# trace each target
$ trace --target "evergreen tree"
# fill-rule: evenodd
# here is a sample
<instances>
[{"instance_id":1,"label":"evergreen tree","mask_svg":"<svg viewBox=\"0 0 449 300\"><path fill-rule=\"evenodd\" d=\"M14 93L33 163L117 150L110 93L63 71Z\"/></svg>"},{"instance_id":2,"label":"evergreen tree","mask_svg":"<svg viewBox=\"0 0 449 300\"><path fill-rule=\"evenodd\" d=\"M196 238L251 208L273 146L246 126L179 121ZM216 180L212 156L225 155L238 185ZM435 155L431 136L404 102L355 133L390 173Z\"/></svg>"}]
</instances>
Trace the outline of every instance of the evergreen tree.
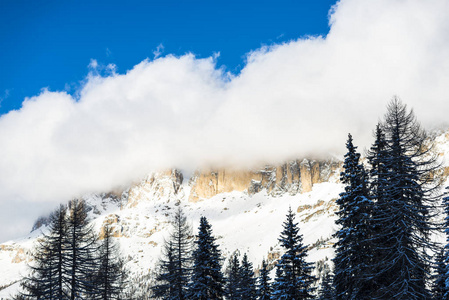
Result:
<instances>
[{"instance_id":1,"label":"evergreen tree","mask_svg":"<svg viewBox=\"0 0 449 300\"><path fill-rule=\"evenodd\" d=\"M159 259L159 271L157 272L156 279L157 284L152 287L153 297L159 299L170 299L174 300L177 299L175 293L175 256L175 252L172 241L170 241L165 243L164 248L163 258Z\"/></svg>"},{"instance_id":2,"label":"evergreen tree","mask_svg":"<svg viewBox=\"0 0 449 300\"><path fill-rule=\"evenodd\" d=\"M333 277L329 269L327 268L325 272L324 276L322 280L320 289L318 293L318 300L331 300L335 299L334 296L334 291L332 283L333 283Z\"/></svg>"},{"instance_id":3,"label":"evergreen tree","mask_svg":"<svg viewBox=\"0 0 449 300\"><path fill-rule=\"evenodd\" d=\"M124 288L124 284L126 273L124 269L122 259L120 258L118 246L114 243L111 230L110 225L106 224L104 228L102 240L99 249L99 269L95 281L96 299L121 299L121 293Z\"/></svg>"},{"instance_id":4,"label":"evergreen tree","mask_svg":"<svg viewBox=\"0 0 449 300\"><path fill-rule=\"evenodd\" d=\"M285 251L278 263L277 268L274 288L272 296L272 299L284 299L288 300L307 299L312 299L314 289L312 286L316 278L310 274L313 268L311 263L305 261L307 254L307 246L303 245L303 240L302 235L299 234L298 224L294 222L294 215L290 207L287 215L287 219L283 224L283 230L279 239L281 245L285 250Z\"/></svg>"},{"instance_id":5,"label":"evergreen tree","mask_svg":"<svg viewBox=\"0 0 449 300\"><path fill-rule=\"evenodd\" d=\"M85 202L82 200L74 199L69 204L70 213L67 222L67 234L64 245L65 249L64 254L64 263L63 268L66 280L67 289L71 300L78 299L83 299L95 297L97 292L94 285L95 277L97 266L95 254L97 249L97 240L92 228L88 223Z\"/></svg>"},{"instance_id":6,"label":"evergreen tree","mask_svg":"<svg viewBox=\"0 0 449 300\"><path fill-rule=\"evenodd\" d=\"M180 207L176 212L174 218L173 227L168 241L165 245L165 257L160 260L159 268L159 272L156 279L157 283L152 289L155 294L164 299L186 299L187 295L187 287L189 278L191 271L192 257L191 259L192 239L192 234L191 229L184 214Z\"/></svg>"},{"instance_id":7,"label":"evergreen tree","mask_svg":"<svg viewBox=\"0 0 449 300\"><path fill-rule=\"evenodd\" d=\"M200 222L199 231L195 243L196 247L193 253L193 260L194 262L192 275L188 290L189 299L197 299L201 300L212 299L222 299L224 294L224 278L221 269L221 253L212 234L211 226L205 217L201 217Z\"/></svg>"},{"instance_id":8,"label":"evergreen tree","mask_svg":"<svg viewBox=\"0 0 449 300\"><path fill-rule=\"evenodd\" d=\"M445 215L445 220L444 225L446 236L446 240L447 244L445 246L443 250L443 254L442 261L439 265L441 267L445 266L444 267L444 276L442 273L440 276L440 282L444 281L445 286L444 287L444 291L443 296L441 299L445 300L449 300L449 192L445 194L447 196L443 198L443 204ZM449 187L445 188L449 190Z\"/></svg>"},{"instance_id":9,"label":"evergreen tree","mask_svg":"<svg viewBox=\"0 0 449 300\"><path fill-rule=\"evenodd\" d=\"M382 130L385 135L385 156L382 160L383 170L382 174L381 191L377 193L380 197L376 202L376 214L375 223L382 225L377 227L376 236L372 239L378 250L371 269L377 271L372 276L378 287L372 297L386 299L430 299L430 294L426 287L430 272L430 258L427 252L434 249L434 245L429 238L433 225L430 221L434 214L431 206L434 206L436 186L431 184L432 180L431 172L436 169L435 158L430 154L431 148L426 142L426 136L412 112L396 98L389 103Z\"/></svg>"},{"instance_id":10,"label":"evergreen tree","mask_svg":"<svg viewBox=\"0 0 449 300\"><path fill-rule=\"evenodd\" d=\"M271 297L270 299L274 300L281 299L285 299L283 294L283 288L285 285L285 277L283 277L283 271L281 265L277 262L275 273L275 279L273 283L272 284L272 288Z\"/></svg>"},{"instance_id":11,"label":"evergreen tree","mask_svg":"<svg viewBox=\"0 0 449 300\"><path fill-rule=\"evenodd\" d=\"M229 263L227 270L226 282L225 289L226 299L233 300L242 299L241 280L241 269L238 256L237 250L230 258Z\"/></svg>"},{"instance_id":12,"label":"evergreen tree","mask_svg":"<svg viewBox=\"0 0 449 300\"><path fill-rule=\"evenodd\" d=\"M240 273L241 283L240 281L241 294L243 295L242 299L253 300L257 299L256 283L256 279L254 276L253 266L251 262L249 261L246 253L244 253L240 269Z\"/></svg>"},{"instance_id":13,"label":"evergreen tree","mask_svg":"<svg viewBox=\"0 0 449 300\"><path fill-rule=\"evenodd\" d=\"M435 271L433 276L432 277L433 280L432 285L432 296L434 300L445 300L449 299L445 296L447 290L446 287L445 283L447 278L446 273L446 266L444 253L444 249L440 250L442 251L439 251L436 257L435 262Z\"/></svg>"},{"instance_id":14,"label":"evergreen tree","mask_svg":"<svg viewBox=\"0 0 449 300\"><path fill-rule=\"evenodd\" d=\"M269 272L267 268L267 265L265 259L264 261L263 259L261 268L259 271L258 283L257 288L257 292L258 298L256 299L263 300L267 300L271 299L272 288L270 283L271 279L269 276Z\"/></svg>"},{"instance_id":15,"label":"evergreen tree","mask_svg":"<svg viewBox=\"0 0 449 300\"><path fill-rule=\"evenodd\" d=\"M373 207L373 203L368 194L367 174L363 166L360 162L360 154L356 152L357 147L353 145L352 137L349 133L346 147L348 151L345 156L344 169L340 176L341 181L345 186L345 190L337 201L340 209L337 213L339 219L335 222L342 227L335 235L338 239L334 247L336 247L336 255L334 259L335 271L334 284L336 295L336 299L366 299L373 291L373 284L368 276L369 270L369 264L372 260L371 256L373 252L371 239L373 232L371 217Z\"/></svg>"},{"instance_id":16,"label":"evergreen tree","mask_svg":"<svg viewBox=\"0 0 449 300\"><path fill-rule=\"evenodd\" d=\"M22 282L23 291L21 294L21 299L68 299L67 290L65 284L65 274L63 269L64 261L64 253L65 249L64 242L67 232L66 215L66 211L65 207L61 205L58 209L50 215L49 222L49 232L43 234L43 240L38 240L36 248L33 254L33 263L30 267L31 271L30 275L24 278Z\"/></svg>"}]
</instances>

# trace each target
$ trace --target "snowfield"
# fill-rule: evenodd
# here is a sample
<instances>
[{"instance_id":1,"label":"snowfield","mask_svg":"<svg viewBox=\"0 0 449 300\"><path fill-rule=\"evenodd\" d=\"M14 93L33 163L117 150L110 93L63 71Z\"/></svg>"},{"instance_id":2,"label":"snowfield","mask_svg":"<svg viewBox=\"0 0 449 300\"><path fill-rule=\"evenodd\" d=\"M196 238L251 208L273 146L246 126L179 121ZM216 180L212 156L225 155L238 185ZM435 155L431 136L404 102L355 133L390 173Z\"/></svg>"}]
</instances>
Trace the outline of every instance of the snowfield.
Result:
<instances>
[{"instance_id":1,"label":"snowfield","mask_svg":"<svg viewBox=\"0 0 449 300\"><path fill-rule=\"evenodd\" d=\"M277 240L282 229L282 224L290 207L296 214L296 220L299 224L300 232L304 237L304 243L310 246L308 260L312 262L329 263L334 254L332 246L335 241L331 236L338 229L335 223L337 207L335 201L343 190L343 185L338 182L338 175L330 178L328 182L314 184L311 192L293 195L286 192L271 196L265 190L250 196L246 191L225 193L196 202L188 202L190 191L189 180L185 179L178 191L173 193L173 182L169 175L154 176L158 181L150 184L145 180L126 191L119 197L108 194L83 196L90 208L89 216L95 229L100 232L106 220L112 220L116 235L115 239L119 244L128 269L134 278L150 273L154 270L157 261L161 254L161 247L171 227L170 223L177 208L181 207L192 227L192 233L196 235L201 215L207 217L224 256L228 257L237 249L241 254L247 253L249 259L257 270L264 257L271 264L282 254ZM0 244L0 299L7 299L18 290L20 278L28 272L27 265L30 261L30 254L37 238L47 229L45 225L26 236L16 240ZM436 151L443 160L443 166L447 169L449 158L449 132L444 132L435 137ZM449 180L445 179L445 186L449 185Z\"/></svg>"}]
</instances>

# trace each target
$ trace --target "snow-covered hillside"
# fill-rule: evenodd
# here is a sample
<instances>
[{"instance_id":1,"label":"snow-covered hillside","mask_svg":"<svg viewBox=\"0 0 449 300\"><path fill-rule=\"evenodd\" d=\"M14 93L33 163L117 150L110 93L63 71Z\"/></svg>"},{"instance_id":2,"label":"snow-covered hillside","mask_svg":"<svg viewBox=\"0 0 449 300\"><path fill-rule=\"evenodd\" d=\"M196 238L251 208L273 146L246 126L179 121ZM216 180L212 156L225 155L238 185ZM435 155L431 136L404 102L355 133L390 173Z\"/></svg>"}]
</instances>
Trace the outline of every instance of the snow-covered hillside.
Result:
<instances>
[{"instance_id":1,"label":"snow-covered hillside","mask_svg":"<svg viewBox=\"0 0 449 300\"><path fill-rule=\"evenodd\" d=\"M228 192L222 192L217 188L210 198L198 198L199 190L195 185L198 175L187 178L177 171L150 174L147 178L118 195L114 194L90 195L83 196L90 208L89 216L96 230L100 233L105 222L113 223L113 234L120 245L128 269L133 277L145 275L153 270L161 252L161 247L169 229L172 217L178 207L182 208L192 226L193 233L196 234L200 216L207 216L223 253L226 257L238 250L242 253L246 252L251 262L258 268L263 258L272 262L280 256L278 238L289 207L294 211L305 243L311 246L308 259L313 262L326 261L333 257L332 235L336 230L335 220L336 200L344 188L338 181L339 170L334 160L331 164L323 164L318 173L325 174L310 181L311 187L306 191L304 187L305 181L297 181L298 192L292 192L292 188L282 189L281 180L274 179L273 188L263 185L264 177L257 183L262 183L262 189L255 191L241 190L241 188ZM35 240L46 230L45 219L40 219L37 225L42 225L26 237L5 243L0 245L0 298L7 298L17 291L19 279L28 271L27 266ZM439 175L446 180L449 173L449 132L443 132L434 137L437 152L443 160L443 167ZM212 179L202 176L206 183L215 184ZM196 189L194 202L192 196L192 189ZM293 179L289 187L293 187L295 183ZM247 181L254 184L250 177ZM307 161L307 166L313 166Z\"/></svg>"}]
</instances>

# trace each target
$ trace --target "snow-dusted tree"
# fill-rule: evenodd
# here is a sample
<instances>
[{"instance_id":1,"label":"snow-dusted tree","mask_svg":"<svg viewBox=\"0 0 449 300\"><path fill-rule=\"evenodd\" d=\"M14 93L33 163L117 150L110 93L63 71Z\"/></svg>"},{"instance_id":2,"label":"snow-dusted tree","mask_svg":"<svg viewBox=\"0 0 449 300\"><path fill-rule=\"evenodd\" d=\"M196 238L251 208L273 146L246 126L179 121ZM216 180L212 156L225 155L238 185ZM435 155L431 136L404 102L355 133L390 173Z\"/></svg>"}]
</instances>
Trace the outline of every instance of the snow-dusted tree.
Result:
<instances>
[{"instance_id":1,"label":"snow-dusted tree","mask_svg":"<svg viewBox=\"0 0 449 300\"><path fill-rule=\"evenodd\" d=\"M187 287L191 271L192 260L191 256L192 244L192 231L182 210L179 208L174 215L173 226L169 238L166 242L164 248L164 254L159 263L159 269L157 277L156 284L152 289L156 296L163 299L186 299L187 291Z\"/></svg>"},{"instance_id":2,"label":"snow-dusted tree","mask_svg":"<svg viewBox=\"0 0 449 300\"><path fill-rule=\"evenodd\" d=\"M156 276L156 284L151 288L153 293L153 297L157 299L177 299L175 295L175 262L174 253L175 253L172 241L169 241L164 244L163 253L163 257L159 259L158 266L158 270Z\"/></svg>"},{"instance_id":3,"label":"snow-dusted tree","mask_svg":"<svg viewBox=\"0 0 449 300\"><path fill-rule=\"evenodd\" d=\"M257 295L259 300L267 300L271 299L272 288L270 282L271 280L265 259L263 259L261 268L259 271L259 275L257 285Z\"/></svg>"},{"instance_id":4,"label":"snow-dusted tree","mask_svg":"<svg viewBox=\"0 0 449 300\"><path fill-rule=\"evenodd\" d=\"M209 299L222 299L224 295L224 277L221 271L221 251L219 250L212 232L211 226L205 217L201 217L200 220L199 230L195 244L195 248L193 254L193 262L194 262L191 280L188 287L188 299L194 299L204 300Z\"/></svg>"},{"instance_id":5,"label":"snow-dusted tree","mask_svg":"<svg viewBox=\"0 0 449 300\"><path fill-rule=\"evenodd\" d=\"M318 294L318 300L333 300L335 299L334 294L334 289L332 284L333 282L333 276L329 268L326 268L321 284Z\"/></svg>"},{"instance_id":6,"label":"snow-dusted tree","mask_svg":"<svg viewBox=\"0 0 449 300\"><path fill-rule=\"evenodd\" d=\"M69 202L69 215L67 221L67 235L64 244L65 249L64 252L63 268L65 276L65 282L71 300L91 298L95 296L97 291L94 284L96 271L98 267L95 254L97 249L97 239L92 228L89 224L87 218L87 213L85 201L76 199Z\"/></svg>"},{"instance_id":7,"label":"snow-dusted tree","mask_svg":"<svg viewBox=\"0 0 449 300\"><path fill-rule=\"evenodd\" d=\"M67 234L66 213L65 207L61 205L57 210L50 215L48 233L44 233L43 238L38 240L33 256L33 262L30 267L31 271L30 275L24 278L22 282L23 291L19 299L68 299L67 290L65 287L64 258L65 247L64 242Z\"/></svg>"},{"instance_id":8,"label":"snow-dusted tree","mask_svg":"<svg viewBox=\"0 0 449 300\"><path fill-rule=\"evenodd\" d=\"M244 297L241 299L253 300L257 299L256 280L254 276L253 266L251 262L249 261L246 253L244 253L240 269L240 275L241 281L240 283L241 293Z\"/></svg>"},{"instance_id":9,"label":"snow-dusted tree","mask_svg":"<svg viewBox=\"0 0 449 300\"><path fill-rule=\"evenodd\" d=\"M364 168L360 162L360 154L356 152L357 147L353 145L352 136L349 134L346 146L347 150L343 167L344 169L340 176L341 181L345 186L345 190L337 201L340 210L336 213L340 218L335 222L342 227L334 235L338 240L334 246L336 249L336 255L333 260L335 268L334 284L336 299L366 299L372 292L372 283L371 279L368 275L369 268L373 252L371 238L373 233L371 219L370 220L373 207L373 203L368 195L367 180L367 175Z\"/></svg>"},{"instance_id":10,"label":"snow-dusted tree","mask_svg":"<svg viewBox=\"0 0 449 300\"><path fill-rule=\"evenodd\" d=\"M279 240L281 245L286 251L278 262L274 287L272 295L272 299L286 299L290 300L297 299L313 299L313 284L316 278L310 274L313 268L312 263L306 262L305 258L307 257L307 246L303 244L303 239L299 232L298 223L295 223L294 219L294 215L290 207L286 218L288 219L283 224L283 230L281 233Z\"/></svg>"},{"instance_id":11,"label":"snow-dusted tree","mask_svg":"<svg viewBox=\"0 0 449 300\"><path fill-rule=\"evenodd\" d=\"M95 280L95 290L96 292L95 299L121 299L121 295L123 290L127 272L125 271L123 261L120 256L120 251L117 244L113 240L112 232L109 224L106 224L103 229L103 234L98 251L99 267Z\"/></svg>"},{"instance_id":12,"label":"snow-dusted tree","mask_svg":"<svg viewBox=\"0 0 449 300\"><path fill-rule=\"evenodd\" d=\"M440 268L444 268L444 272L440 276L439 280L440 282L444 281L444 286L443 295L441 299L445 300L449 300L449 187L447 187L448 192L446 193L446 197L443 198L443 203L445 214L445 220L444 225L446 236L446 240L447 244L445 246L443 250L443 256L441 259L440 265L439 263Z\"/></svg>"},{"instance_id":13,"label":"snow-dusted tree","mask_svg":"<svg viewBox=\"0 0 449 300\"><path fill-rule=\"evenodd\" d=\"M432 147L427 143L426 136L412 112L395 97L389 104L382 127L386 141L385 153L382 192L384 199L377 199L376 206L376 223L383 225L378 227L374 239L378 251L373 262L373 268L377 273L373 274L377 287L373 297L384 299L430 299L430 294L426 287L428 282L431 260L427 252L435 247L428 237L433 227L431 221L436 198L435 192L437 187L433 184L432 173L436 168L435 159L430 153Z\"/></svg>"},{"instance_id":14,"label":"snow-dusted tree","mask_svg":"<svg viewBox=\"0 0 449 300\"><path fill-rule=\"evenodd\" d=\"M445 296L447 290L446 287L446 281L447 277L446 272L446 265L445 260L444 249L443 249L437 253L435 260L435 268L434 273L432 276L433 281L432 284L432 299L437 300L445 300L449 299Z\"/></svg>"},{"instance_id":15,"label":"snow-dusted tree","mask_svg":"<svg viewBox=\"0 0 449 300\"><path fill-rule=\"evenodd\" d=\"M233 300L242 299L241 286L241 269L240 265L238 252L237 251L231 256L226 272L226 278L225 291L226 299Z\"/></svg>"}]
</instances>

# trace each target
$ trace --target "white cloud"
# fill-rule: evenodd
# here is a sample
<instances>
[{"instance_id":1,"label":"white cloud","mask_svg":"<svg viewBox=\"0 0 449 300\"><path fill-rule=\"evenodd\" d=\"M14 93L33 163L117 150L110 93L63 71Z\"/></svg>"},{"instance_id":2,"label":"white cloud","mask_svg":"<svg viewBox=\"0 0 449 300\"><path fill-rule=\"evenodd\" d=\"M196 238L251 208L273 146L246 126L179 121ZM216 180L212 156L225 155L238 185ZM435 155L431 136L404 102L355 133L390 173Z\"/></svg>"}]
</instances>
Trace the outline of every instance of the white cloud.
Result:
<instances>
[{"instance_id":1,"label":"white cloud","mask_svg":"<svg viewBox=\"0 0 449 300\"><path fill-rule=\"evenodd\" d=\"M142 62L125 74L116 74L113 66L107 78L91 72L79 94L78 100L64 92L43 91L40 95L25 100L21 109L0 117L0 198L4 204L12 200L33 205L68 199L89 191L104 191L139 178L150 170L177 167L190 169L210 164L220 165L230 163L249 165L267 161L279 161L285 158L343 152L347 133L353 133L356 145L370 145L371 131L384 112L386 103L396 94L412 108L425 126L447 124L449 71L449 3L443 0L382 0L376 1L344 0L338 3L330 17L331 29L327 37L310 37L253 51L248 56L246 65L238 76L231 76L215 66L215 58L196 59L191 53L178 58L170 55ZM93 59L88 67L98 69L98 63ZM2 228L6 228L5 220L11 219L1 216ZM159 56L163 48L158 47L154 56ZM7 229L4 236L13 236ZM8 209L0 211L9 216Z\"/></svg>"}]
</instances>

